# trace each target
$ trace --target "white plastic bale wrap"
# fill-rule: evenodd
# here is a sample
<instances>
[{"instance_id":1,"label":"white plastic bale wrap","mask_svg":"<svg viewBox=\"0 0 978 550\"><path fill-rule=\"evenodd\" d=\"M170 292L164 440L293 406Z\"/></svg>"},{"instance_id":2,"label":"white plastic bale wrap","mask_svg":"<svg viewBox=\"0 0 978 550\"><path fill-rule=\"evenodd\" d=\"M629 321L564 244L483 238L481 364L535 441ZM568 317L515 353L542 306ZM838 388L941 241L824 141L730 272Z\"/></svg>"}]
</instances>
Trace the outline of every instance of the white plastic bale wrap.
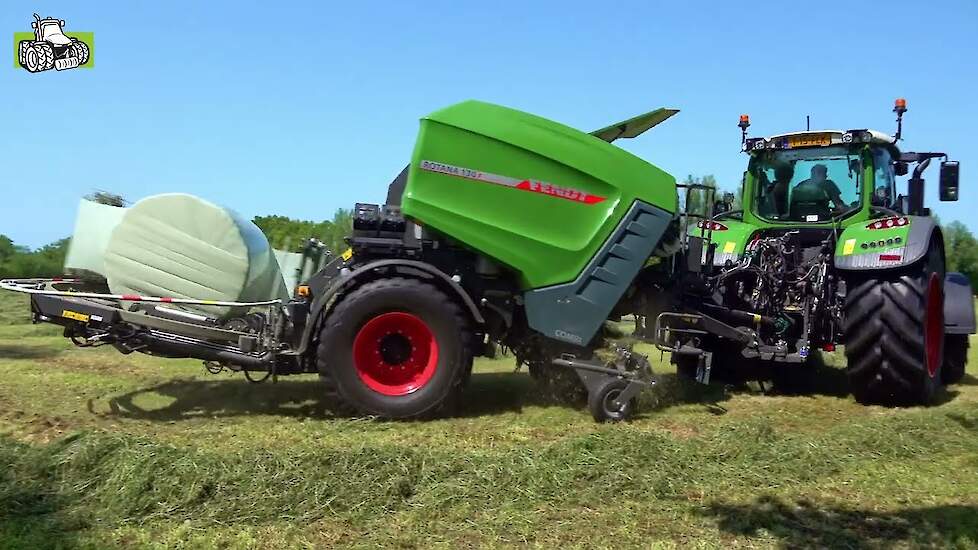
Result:
<instances>
[{"instance_id":1,"label":"white plastic bale wrap","mask_svg":"<svg viewBox=\"0 0 978 550\"><path fill-rule=\"evenodd\" d=\"M127 211L125 208L101 204L83 199L80 202L74 230L65 259L65 272L72 275L88 278L105 279L104 254L112 233L119 224Z\"/></svg>"},{"instance_id":2,"label":"white plastic bale wrap","mask_svg":"<svg viewBox=\"0 0 978 550\"><path fill-rule=\"evenodd\" d=\"M205 300L237 301L288 300L288 293L281 272L267 240L258 227L231 211L188 194L164 194L146 198L129 207L120 223L113 230L104 254L105 277L112 293L177 297ZM243 310L209 306L181 306L186 309L212 316L223 317L242 314Z\"/></svg>"}]
</instances>

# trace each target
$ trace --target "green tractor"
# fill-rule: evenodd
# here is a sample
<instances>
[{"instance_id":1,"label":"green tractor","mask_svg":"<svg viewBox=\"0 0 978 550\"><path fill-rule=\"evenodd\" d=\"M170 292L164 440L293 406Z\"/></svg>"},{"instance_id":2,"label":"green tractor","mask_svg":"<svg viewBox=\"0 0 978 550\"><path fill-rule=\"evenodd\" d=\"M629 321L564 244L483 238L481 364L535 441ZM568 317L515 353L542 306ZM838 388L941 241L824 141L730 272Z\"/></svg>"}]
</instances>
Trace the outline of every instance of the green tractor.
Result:
<instances>
[{"instance_id":1,"label":"green tractor","mask_svg":"<svg viewBox=\"0 0 978 550\"><path fill-rule=\"evenodd\" d=\"M964 375L969 335L976 332L972 289L964 275L946 272L942 232L924 204L924 171L933 159L941 158L939 192L942 201L958 200L959 165L941 152L902 152L898 147L906 101L896 101L897 133L892 137L873 130L805 131L760 138L747 138L748 116L741 116L742 146L748 158L739 210L719 200L715 214L688 226L688 237L705 242L700 291L685 291L680 309L700 313L718 311L736 330L723 333L704 326L701 316L661 315L658 329L661 347L671 350L679 372L702 382L758 376L796 391L814 374L809 361L815 349L830 351L844 344L850 389L859 402L893 405L931 404L943 384L957 383ZM908 174L913 166L905 194L898 192L897 177Z\"/></svg>"},{"instance_id":2,"label":"green tractor","mask_svg":"<svg viewBox=\"0 0 978 550\"><path fill-rule=\"evenodd\" d=\"M65 21L49 17L43 19L35 13L34 20L31 24L34 32L34 40L21 40L18 44L18 64L30 72L40 72L54 68L59 71L78 67L87 63L90 56L90 47L83 41L64 34Z\"/></svg>"}]
</instances>

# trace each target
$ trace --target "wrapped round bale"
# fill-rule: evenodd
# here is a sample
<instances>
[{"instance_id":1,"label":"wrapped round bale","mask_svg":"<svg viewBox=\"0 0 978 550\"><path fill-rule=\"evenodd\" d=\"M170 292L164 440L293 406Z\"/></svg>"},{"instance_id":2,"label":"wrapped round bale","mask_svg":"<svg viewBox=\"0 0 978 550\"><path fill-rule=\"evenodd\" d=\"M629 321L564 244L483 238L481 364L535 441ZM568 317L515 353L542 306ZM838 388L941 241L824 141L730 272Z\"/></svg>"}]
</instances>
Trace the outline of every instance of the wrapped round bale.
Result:
<instances>
[{"instance_id":1,"label":"wrapped round bale","mask_svg":"<svg viewBox=\"0 0 978 550\"><path fill-rule=\"evenodd\" d=\"M113 231L105 250L104 261L105 274L110 290L118 294L135 294L224 301L258 301L288 298L288 292L277 262L266 238L257 226L232 211L188 194L163 194L146 198L130 207ZM226 317L245 313L239 308L204 306L180 306L185 309L216 317Z\"/></svg>"}]
</instances>

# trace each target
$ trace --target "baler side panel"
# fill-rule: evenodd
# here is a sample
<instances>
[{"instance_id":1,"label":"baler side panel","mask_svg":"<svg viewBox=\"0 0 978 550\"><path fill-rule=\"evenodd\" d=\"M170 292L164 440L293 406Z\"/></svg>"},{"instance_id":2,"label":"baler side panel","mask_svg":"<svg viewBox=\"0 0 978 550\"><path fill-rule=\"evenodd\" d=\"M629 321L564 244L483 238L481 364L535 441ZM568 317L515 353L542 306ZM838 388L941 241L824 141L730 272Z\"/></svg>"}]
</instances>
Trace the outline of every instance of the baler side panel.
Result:
<instances>
[{"instance_id":1,"label":"baler side panel","mask_svg":"<svg viewBox=\"0 0 978 550\"><path fill-rule=\"evenodd\" d=\"M529 326L546 336L579 345L587 345L635 278L658 243L672 219L671 213L640 201L635 201L609 238L579 276L570 283L524 292L524 302Z\"/></svg>"}]
</instances>

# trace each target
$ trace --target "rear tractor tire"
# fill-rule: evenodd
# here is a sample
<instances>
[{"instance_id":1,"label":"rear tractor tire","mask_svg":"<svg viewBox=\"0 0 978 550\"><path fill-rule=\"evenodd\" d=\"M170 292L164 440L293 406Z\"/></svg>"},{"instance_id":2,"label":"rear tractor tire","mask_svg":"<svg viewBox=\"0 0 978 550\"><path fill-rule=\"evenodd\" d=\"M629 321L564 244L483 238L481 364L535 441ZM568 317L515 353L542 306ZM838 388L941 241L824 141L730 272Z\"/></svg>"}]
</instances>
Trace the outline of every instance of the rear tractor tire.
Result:
<instances>
[{"instance_id":1,"label":"rear tractor tire","mask_svg":"<svg viewBox=\"0 0 978 550\"><path fill-rule=\"evenodd\" d=\"M472 364L471 337L468 319L458 305L435 287L414 279L390 278L367 283L342 299L328 316L323 327L317 352L318 370L329 391L335 394L340 408L352 408L359 412L389 418L411 418L441 413L452 406L461 392Z\"/></svg>"},{"instance_id":2,"label":"rear tractor tire","mask_svg":"<svg viewBox=\"0 0 978 550\"><path fill-rule=\"evenodd\" d=\"M848 363L847 372L851 389L857 401L866 404L877 404L889 406L926 405L933 403L942 384L942 370L944 339L943 294L944 269L942 251L935 243L931 243L931 249L925 262L905 269L869 274L850 283L845 304L845 351Z\"/></svg>"}]
</instances>

